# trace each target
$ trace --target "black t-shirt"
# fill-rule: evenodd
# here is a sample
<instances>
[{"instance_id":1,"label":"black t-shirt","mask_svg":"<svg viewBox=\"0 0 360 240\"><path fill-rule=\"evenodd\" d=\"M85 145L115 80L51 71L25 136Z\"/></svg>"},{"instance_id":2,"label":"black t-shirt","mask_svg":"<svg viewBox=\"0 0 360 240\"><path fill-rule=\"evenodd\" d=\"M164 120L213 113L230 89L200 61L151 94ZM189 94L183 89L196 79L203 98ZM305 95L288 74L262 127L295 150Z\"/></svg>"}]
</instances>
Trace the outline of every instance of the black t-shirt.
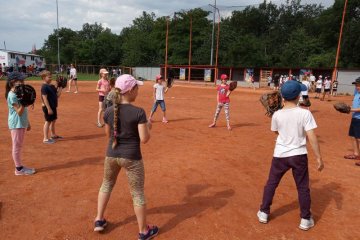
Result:
<instances>
[{"instance_id":1,"label":"black t-shirt","mask_svg":"<svg viewBox=\"0 0 360 240\"><path fill-rule=\"evenodd\" d=\"M114 129L113 125L114 123L114 105L106 109L104 115L104 122L110 126L110 138L107 150L106 156L111 157L119 157L134 160L141 160L142 158L140 147L140 139L138 129L138 124L142 124L147 122L146 113L142 108L136 107L130 104L119 104L118 119L118 131L117 136L118 144L113 150L112 148Z\"/></svg>"},{"instance_id":2,"label":"black t-shirt","mask_svg":"<svg viewBox=\"0 0 360 240\"><path fill-rule=\"evenodd\" d=\"M52 109L55 108L57 108L58 104L58 101L57 90L55 86L51 84L43 84L41 88L41 94L43 95L47 95L47 97L49 104Z\"/></svg>"}]
</instances>

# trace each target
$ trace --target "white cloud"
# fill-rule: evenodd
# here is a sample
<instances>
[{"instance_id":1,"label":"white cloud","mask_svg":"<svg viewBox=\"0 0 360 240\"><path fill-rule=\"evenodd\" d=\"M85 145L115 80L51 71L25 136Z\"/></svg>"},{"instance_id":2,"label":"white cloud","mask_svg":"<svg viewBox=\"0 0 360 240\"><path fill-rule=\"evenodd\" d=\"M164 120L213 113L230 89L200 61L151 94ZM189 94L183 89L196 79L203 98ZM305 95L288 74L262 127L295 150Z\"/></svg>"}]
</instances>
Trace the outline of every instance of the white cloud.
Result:
<instances>
[{"instance_id":1,"label":"white cloud","mask_svg":"<svg viewBox=\"0 0 360 240\"><path fill-rule=\"evenodd\" d=\"M84 23L101 23L104 27L108 27L115 33L119 34L123 28L131 25L133 20L141 15L144 10L149 13L154 12L158 16L172 15L174 11L187 10L197 7L207 7L209 3L214 4L214 0L130 0L58 0L59 18L59 25L74 30L81 30ZM1 1L0 28L0 48L4 48L3 43L5 40L7 49L27 52L31 50L33 44L36 44L37 48L42 48L45 39L51 34L57 26L56 17L56 0L18 0L14 1ZM217 0L217 4L223 6L234 6L245 5L264 2L262 0ZM322 2L324 6L330 6L335 0L324 0L320 1L310 0L303 0L304 3L317 3ZM284 3L286 0L274 0L273 3Z\"/></svg>"}]
</instances>

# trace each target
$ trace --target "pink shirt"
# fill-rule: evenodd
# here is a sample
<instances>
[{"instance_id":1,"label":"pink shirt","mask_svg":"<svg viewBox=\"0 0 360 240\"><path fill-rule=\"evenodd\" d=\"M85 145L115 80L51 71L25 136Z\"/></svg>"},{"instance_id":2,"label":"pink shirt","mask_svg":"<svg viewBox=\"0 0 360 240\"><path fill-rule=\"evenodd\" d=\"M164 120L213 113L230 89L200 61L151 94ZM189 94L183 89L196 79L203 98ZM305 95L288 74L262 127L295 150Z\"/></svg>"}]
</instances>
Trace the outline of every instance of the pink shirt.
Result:
<instances>
[{"instance_id":1,"label":"pink shirt","mask_svg":"<svg viewBox=\"0 0 360 240\"><path fill-rule=\"evenodd\" d=\"M103 79L99 79L97 85L98 85L98 89L100 89L103 91L99 91L99 96L104 96L108 94L110 90L110 88L109 81Z\"/></svg>"},{"instance_id":2,"label":"pink shirt","mask_svg":"<svg viewBox=\"0 0 360 240\"><path fill-rule=\"evenodd\" d=\"M229 92L229 85L224 85L226 86L219 85L217 88L218 94L218 98L220 103L229 103L230 101L230 99L227 95L226 97L228 90Z\"/></svg>"}]
</instances>

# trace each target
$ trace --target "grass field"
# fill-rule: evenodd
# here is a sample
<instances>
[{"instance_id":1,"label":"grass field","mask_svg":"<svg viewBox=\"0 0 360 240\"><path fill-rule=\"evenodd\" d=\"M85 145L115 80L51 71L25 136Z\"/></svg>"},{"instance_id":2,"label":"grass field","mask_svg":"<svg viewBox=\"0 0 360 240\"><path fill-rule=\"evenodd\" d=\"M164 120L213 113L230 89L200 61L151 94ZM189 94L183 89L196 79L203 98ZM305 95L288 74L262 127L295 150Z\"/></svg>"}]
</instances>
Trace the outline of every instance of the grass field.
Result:
<instances>
[{"instance_id":1,"label":"grass field","mask_svg":"<svg viewBox=\"0 0 360 240\"><path fill-rule=\"evenodd\" d=\"M79 73L78 75L77 73L78 79L78 81L95 81L99 80L99 75L95 74L85 74ZM41 78L37 76L31 76L33 77L29 77L25 80L31 81L34 81L41 80ZM53 75L53 78L55 78L55 75Z\"/></svg>"}]
</instances>

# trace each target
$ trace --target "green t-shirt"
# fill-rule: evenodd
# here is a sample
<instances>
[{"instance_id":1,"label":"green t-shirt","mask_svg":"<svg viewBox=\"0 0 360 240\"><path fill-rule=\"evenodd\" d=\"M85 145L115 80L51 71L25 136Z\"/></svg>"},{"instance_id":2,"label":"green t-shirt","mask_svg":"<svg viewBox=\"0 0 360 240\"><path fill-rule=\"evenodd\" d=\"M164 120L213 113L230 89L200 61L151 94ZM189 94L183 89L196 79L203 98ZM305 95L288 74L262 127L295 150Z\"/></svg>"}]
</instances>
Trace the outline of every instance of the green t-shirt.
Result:
<instances>
[{"instance_id":1,"label":"green t-shirt","mask_svg":"<svg viewBox=\"0 0 360 240\"><path fill-rule=\"evenodd\" d=\"M10 91L7 98L8 106L9 110L8 119L8 123L9 129L26 128L28 127L28 113L27 106L24 110L23 114L20 117L13 106L13 104L20 104L14 92Z\"/></svg>"}]
</instances>

